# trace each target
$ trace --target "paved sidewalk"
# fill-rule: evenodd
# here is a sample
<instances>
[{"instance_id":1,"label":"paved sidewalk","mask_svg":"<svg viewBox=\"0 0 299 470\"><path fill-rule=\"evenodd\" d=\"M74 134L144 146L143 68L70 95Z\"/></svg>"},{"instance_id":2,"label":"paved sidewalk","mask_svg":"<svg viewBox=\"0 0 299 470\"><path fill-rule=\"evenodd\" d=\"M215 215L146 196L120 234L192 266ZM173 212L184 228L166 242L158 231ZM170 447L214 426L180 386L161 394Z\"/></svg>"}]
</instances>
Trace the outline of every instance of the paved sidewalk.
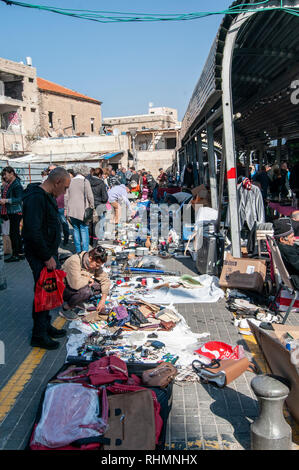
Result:
<instances>
[{"instance_id":1,"label":"paved sidewalk","mask_svg":"<svg viewBox=\"0 0 299 470\"><path fill-rule=\"evenodd\" d=\"M61 346L58 350L50 351L30 347L30 340L32 324L31 311L33 296L33 281L30 269L26 261L22 261L5 265L8 288L0 293L0 339L5 345L5 364L0 366L0 450L25 449L33 424L40 398L47 382L66 361L66 339L60 340ZM258 415L257 401L249 384L254 375L248 372L223 389L198 383L192 383L181 386L173 385L173 405L168 425L167 449L181 449L206 450L214 449L235 450L250 449L250 425ZM178 311L183 315L194 333L210 332L207 341L219 340L234 346L240 343L249 355L252 351L254 346L240 335L231 320L233 315L225 308L225 300L212 304L187 304L177 306ZM173 271L194 274L192 260L171 259L164 262ZM57 327L62 327L65 321L54 310L53 315ZM290 323L295 322L295 316L291 315L289 319ZM63 326L68 328L68 322Z\"/></svg>"}]
</instances>

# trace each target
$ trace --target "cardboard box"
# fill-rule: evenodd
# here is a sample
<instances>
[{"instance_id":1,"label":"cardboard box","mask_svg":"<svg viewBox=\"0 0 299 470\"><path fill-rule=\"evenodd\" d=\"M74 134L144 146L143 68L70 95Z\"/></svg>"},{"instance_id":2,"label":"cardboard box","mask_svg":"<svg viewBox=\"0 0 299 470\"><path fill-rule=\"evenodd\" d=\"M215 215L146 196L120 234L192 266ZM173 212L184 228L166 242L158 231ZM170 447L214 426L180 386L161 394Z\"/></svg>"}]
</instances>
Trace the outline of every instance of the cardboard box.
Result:
<instances>
[{"instance_id":1,"label":"cardboard box","mask_svg":"<svg viewBox=\"0 0 299 470\"><path fill-rule=\"evenodd\" d=\"M223 267L220 278L220 287L241 289L245 290L254 291L261 293L262 292L266 274L266 260L243 258L234 258L229 253L223 263Z\"/></svg>"},{"instance_id":2,"label":"cardboard box","mask_svg":"<svg viewBox=\"0 0 299 470\"><path fill-rule=\"evenodd\" d=\"M290 385L290 393L286 399L286 403L289 410L295 420L299 425L299 372L299 364L296 360L298 354L295 354L295 358L292 355L281 342L283 334L287 332L291 334L295 339L299 339L299 326L273 324L274 331L263 329L254 324L248 319L249 326L270 368L272 374L283 377L289 381Z\"/></svg>"}]
</instances>

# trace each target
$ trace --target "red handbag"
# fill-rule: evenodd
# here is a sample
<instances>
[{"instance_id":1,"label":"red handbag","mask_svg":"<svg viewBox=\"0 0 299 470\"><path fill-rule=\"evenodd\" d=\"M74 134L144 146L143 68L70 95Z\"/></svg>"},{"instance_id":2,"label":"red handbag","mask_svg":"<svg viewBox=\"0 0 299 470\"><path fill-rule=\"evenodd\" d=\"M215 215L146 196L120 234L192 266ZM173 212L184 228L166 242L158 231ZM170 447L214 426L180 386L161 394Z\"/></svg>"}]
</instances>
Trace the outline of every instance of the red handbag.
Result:
<instances>
[{"instance_id":1,"label":"red handbag","mask_svg":"<svg viewBox=\"0 0 299 470\"><path fill-rule=\"evenodd\" d=\"M97 386L113 383L118 380L127 382L128 378L128 372L127 365L121 358L111 355L113 356L105 356L89 364L88 367L74 367L72 366L57 376L58 381L77 382L85 382L88 380L92 385Z\"/></svg>"},{"instance_id":2,"label":"red handbag","mask_svg":"<svg viewBox=\"0 0 299 470\"><path fill-rule=\"evenodd\" d=\"M64 279L66 276L65 272L61 270L57 270L49 271L45 266L41 272L41 273L38 281L35 288L35 294L34 298L35 312L39 312L53 309L58 307L63 304L63 293L65 288Z\"/></svg>"}]
</instances>

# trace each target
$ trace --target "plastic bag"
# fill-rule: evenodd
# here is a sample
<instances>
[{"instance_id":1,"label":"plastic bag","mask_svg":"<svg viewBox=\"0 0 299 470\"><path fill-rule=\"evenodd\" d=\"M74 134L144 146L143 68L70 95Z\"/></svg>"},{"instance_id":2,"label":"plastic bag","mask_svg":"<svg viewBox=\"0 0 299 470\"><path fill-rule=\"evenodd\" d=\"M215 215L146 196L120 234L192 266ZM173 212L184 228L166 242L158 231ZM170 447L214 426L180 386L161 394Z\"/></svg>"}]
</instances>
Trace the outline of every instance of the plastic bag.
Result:
<instances>
[{"instance_id":1,"label":"plastic bag","mask_svg":"<svg viewBox=\"0 0 299 470\"><path fill-rule=\"evenodd\" d=\"M98 390L86 387L81 384L67 383L69 384L50 384L46 389L41 418L34 432L32 440L30 444L31 448L39 445L54 448L65 446L79 439L98 436L103 434L106 430L108 417L108 407L106 391L102 389L103 417L99 419L100 408Z\"/></svg>"},{"instance_id":2,"label":"plastic bag","mask_svg":"<svg viewBox=\"0 0 299 470\"><path fill-rule=\"evenodd\" d=\"M141 261L142 265L143 268L152 267L152 266L156 268L164 269L164 265L160 258L155 256L147 255L149 256L144 256Z\"/></svg>"},{"instance_id":3,"label":"plastic bag","mask_svg":"<svg viewBox=\"0 0 299 470\"><path fill-rule=\"evenodd\" d=\"M240 359L245 357L244 350L242 346L238 345L234 348L224 342L212 341L206 343L197 350L195 352L201 356L206 357L210 359Z\"/></svg>"},{"instance_id":4,"label":"plastic bag","mask_svg":"<svg viewBox=\"0 0 299 470\"><path fill-rule=\"evenodd\" d=\"M38 312L53 309L62 305L63 301L63 293L65 288L64 279L66 277L66 273L62 270L58 270L48 271L46 267L41 271L40 277L36 285L35 292L34 300L35 308L35 312Z\"/></svg>"}]
</instances>

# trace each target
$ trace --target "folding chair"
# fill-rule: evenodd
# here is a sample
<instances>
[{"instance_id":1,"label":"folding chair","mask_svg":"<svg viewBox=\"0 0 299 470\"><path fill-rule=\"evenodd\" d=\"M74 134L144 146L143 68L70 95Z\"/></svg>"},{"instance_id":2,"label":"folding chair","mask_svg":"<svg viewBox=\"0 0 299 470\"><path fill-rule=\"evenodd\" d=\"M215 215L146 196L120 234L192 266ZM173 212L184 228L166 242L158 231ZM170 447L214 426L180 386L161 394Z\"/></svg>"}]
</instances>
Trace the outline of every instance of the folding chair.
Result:
<instances>
[{"instance_id":1,"label":"folding chair","mask_svg":"<svg viewBox=\"0 0 299 470\"><path fill-rule=\"evenodd\" d=\"M290 275L289 274L282 259L281 254L279 248L275 239L268 235L266 236L270 251L270 257L272 265L275 280L276 290L275 303L283 288L291 295L291 301L284 316L280 315L283 317L282 324L285 324L288 317L295 303L299 298L299 292L294 285Z\"/></svg>"}]
</instances>

